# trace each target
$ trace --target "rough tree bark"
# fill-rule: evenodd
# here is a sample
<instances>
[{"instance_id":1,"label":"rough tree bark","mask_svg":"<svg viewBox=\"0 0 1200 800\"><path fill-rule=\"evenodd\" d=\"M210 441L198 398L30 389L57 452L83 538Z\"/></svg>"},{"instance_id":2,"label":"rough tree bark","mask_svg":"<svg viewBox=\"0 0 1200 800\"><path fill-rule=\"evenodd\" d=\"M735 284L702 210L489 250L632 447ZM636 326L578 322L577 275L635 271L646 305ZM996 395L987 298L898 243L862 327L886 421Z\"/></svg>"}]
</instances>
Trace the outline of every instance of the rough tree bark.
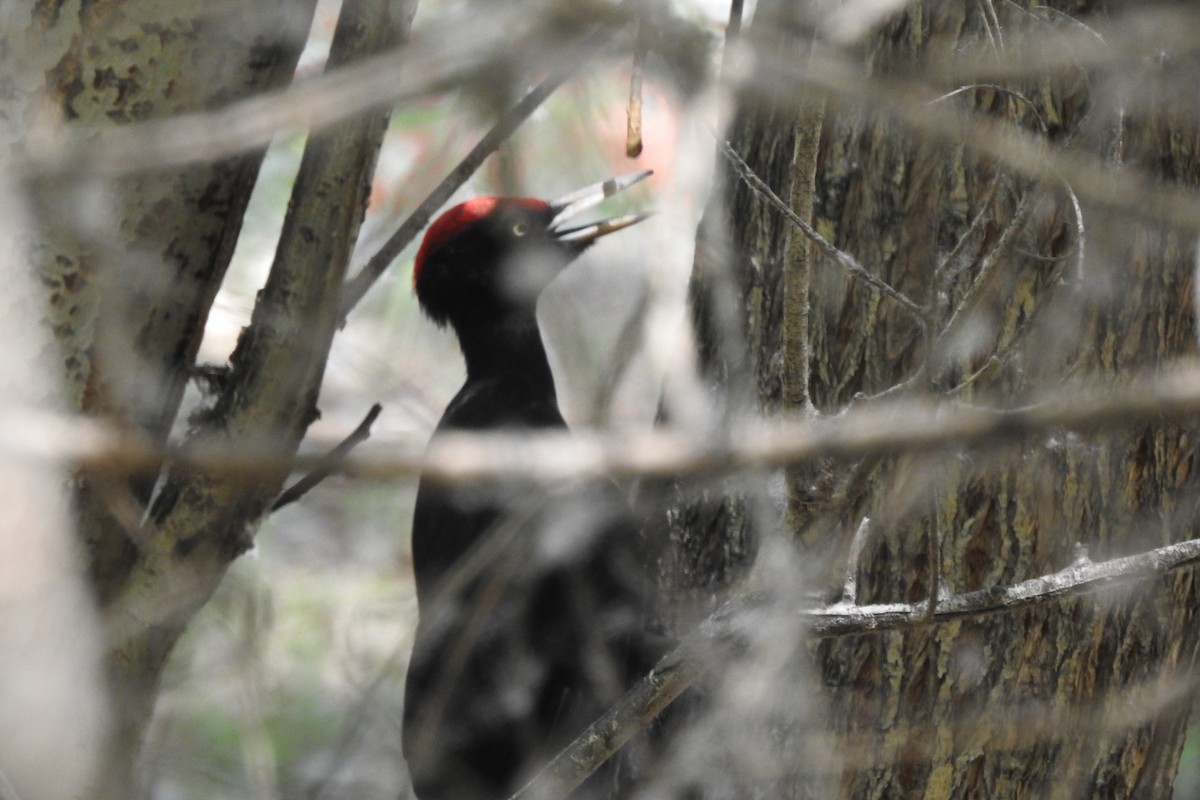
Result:
<instances>
[{"instance_id":1,"label":"rough tree bark","mask_svg":"<svg viewBox=\"0 0 1200 800\"><path fill-rule=\"evenodd\" d=\"M144 172L119 181L85 186L70 180L41 186L29 196L38 206L38 271L49 293L49 321L64 352L64 378L71 408L143 431L155 441L163 442L175 417L213 299L230 260L263 150L215 163ZM159 1L112 4L45 3L30 7L28 18L11 21L9 41L24 58L13 59L25 90L12 117L27 120L29 138L52 136L59 125L82 135L105 128L205 109L281 85L290 79L311 23L314 2L235 3L212 9L165 10ZM115 508L124 498L83 475L77 490L77 512L90 557L95 591L103 603L121 591L136 552ZM136 499L144 504L148 487L134 486Z\"/></svg>"},{"instance_id":2,"label":"rough tree bark","mask_svg":"<svg viewBox=\"0 0 1200 800\"><path fill-rule=\"evenodd\" d=\"M47 321L58 339L69 407L163 444L177 416L209 311L233 251L263 153L258 151L216 162L142 171L119 180L79 179L69 170L28 187L37 228L32 256L49 298ZM36 148L39 136L85 135L115 126L219 107L290 81L311 24L315 0L184 5L135 0L117 3L37 3L6 11L2 49L13 91L4 92L7 142ZM253 527L280 491L286 469L248 481L168 467L149 510L153 477L127 482L103 474L79 475L76 486L77 529L86 548L94 594L107 619L109 681L116 716L99 797L128 796L134 758L156 696L161 670L178 637L218 584L228 564L251 544ZM229 447L264 447L284 458L292 455L314 417L325 361L337 322L341 287L362 217L387 114L377 110L311 135L271 275L211 408L190 432L191 441L217 439ZM329 62L331 68L394 46L406 32L416 4L350 0L343 4Z\"/></svg>"},{"instance_id":3,"label":"rough tree bark","mask_svg":"<svg viewBox=\"0 0 1200 800\"><path fill-rule=\"evenodd\" d=\"M708 225L728 225L736 291L758 409L831 412L885 391L930 393L993 405L1029 404L1076 375L1122 381L1134 372L1195 354L1192 271L1194 235L1100 197L1082 203L1083 236L1069 189L1072 176L1019 172L973 150L970 135L931 137L845 93L821 95L820 80L801 81L814 30L792 4L760 3L751 36L762 57L730 120L729 137L750 168L828 239L921 308L908 309L821 254L724 163L724 202L709 212ZM1019 613L818 644L811 653L824 693L824 717L803 730L841 758L814 764L800 754L811 738L791 738L778 757L793 764L769 780L783 796L900 797L1169 797L1190 709L1179 682L1196 662L1195 575L1185 569L1138 593L1057 602ZM997 449L804 466L787 476L786 529L811 567L809 581L832 600L840 589L848 542L865 516L872 521L858 565L858 603L913 602L937 591L965 592L1054 572L1072 561L1081 542L1094 558L1109 558L1192 537L1198 508L1193 429L1167 420L1130 433L1028 439ZM1023 37L1080 33L1084 25L1119 30L1130 4L1068 0L1050 3L914 3L844 52L865 81L913 80L927 89L923 102L976 83L941 102L973 117L1023 128L1062 148L1181 187L1200 184L1200 135L1194 119L1171 104L1171 86L1196 66L1194 60L1123 63L1111 70L1073 66L1011 78L943 79L930 65L959 56L1002 62ZM700 594L744 559L746 527L724 524L746 501L695 503L684 493L672 533L683 545L672 578ZM702 240L693 289L703 353L714 382L737 394L740 365L710 311L719 286Z\"/></svg>"}]
</instances>

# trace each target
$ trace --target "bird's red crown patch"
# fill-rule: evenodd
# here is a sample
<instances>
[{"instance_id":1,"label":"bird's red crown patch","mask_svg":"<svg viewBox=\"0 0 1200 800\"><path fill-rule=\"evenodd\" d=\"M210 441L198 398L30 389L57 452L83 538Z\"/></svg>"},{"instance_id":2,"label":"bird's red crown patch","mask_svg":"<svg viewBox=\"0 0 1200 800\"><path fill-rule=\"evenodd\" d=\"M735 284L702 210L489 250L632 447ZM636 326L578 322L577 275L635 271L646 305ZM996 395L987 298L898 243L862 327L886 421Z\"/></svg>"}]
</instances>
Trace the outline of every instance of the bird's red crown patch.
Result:
<instances>
[{"instance_id":1,"label":"bird's red crown patch","mask_svg":"<svg viewBox=\"0 0 1200 800\"><path fill-rule=\"evenodd\" d=\"M429 254L440 246L471 225L493 213L501 205L520 205L536 209L544 209L549 207L548 203L540 199L528 197L511 197L481 196L470 199L447 210L431 224L426 233L415 257L412 280L415 287L424 264Z\"/></svg>"}]
</instances>

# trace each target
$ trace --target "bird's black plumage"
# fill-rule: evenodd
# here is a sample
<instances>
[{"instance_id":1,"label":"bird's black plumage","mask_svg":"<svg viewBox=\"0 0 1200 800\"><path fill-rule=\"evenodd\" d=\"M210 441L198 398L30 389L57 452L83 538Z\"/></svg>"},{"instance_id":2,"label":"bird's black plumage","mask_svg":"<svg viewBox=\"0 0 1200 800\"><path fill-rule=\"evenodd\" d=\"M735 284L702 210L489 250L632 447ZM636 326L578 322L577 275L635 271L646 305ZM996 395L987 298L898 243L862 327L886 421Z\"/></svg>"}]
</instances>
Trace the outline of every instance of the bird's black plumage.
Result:
<instances>
[{"instance_id":1,"label":"bird's black plumage","mask_svg":"<svg viewBox=\"0 0 1200 800\"><path fill-rule=\"evenodd\" d=\"M499 800L510 795L614 702L662 654L661 642L646 631L652 596L651 568L626 505L612 484L547 488L498 483L485 486L443 486L423 477L414 511L412 549L420 618L405 688L404 751L419 800ZM540 287L594 238L554 233L554 206L537 200L481 198L449 211L432 227L419 254L414 282L420 303L433 320L453 326L467 362L467 380L444 413L436 432L566 429L534 313ZM613 768L584 784L577 796L597 797L612 793Z\"/></svg>"}]
</instances>

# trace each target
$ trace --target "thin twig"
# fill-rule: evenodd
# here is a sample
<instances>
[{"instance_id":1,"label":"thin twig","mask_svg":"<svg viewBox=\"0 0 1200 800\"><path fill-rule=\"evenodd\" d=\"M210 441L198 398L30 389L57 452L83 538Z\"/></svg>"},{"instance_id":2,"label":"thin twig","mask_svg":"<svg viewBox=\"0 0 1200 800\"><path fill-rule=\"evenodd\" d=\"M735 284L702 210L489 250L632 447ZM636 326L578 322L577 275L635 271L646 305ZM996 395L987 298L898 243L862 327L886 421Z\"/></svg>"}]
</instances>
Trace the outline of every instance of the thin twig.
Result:
<instances>
[{"instance_id":1,"label":"thin twig","mask_svg":"<svg viewBox=\"0 0 1200 800\"><path fill-rule=\"evenodd\" d=\"M994 83L973 83L959 87L936 98L929 102L932 104L946 100L971 90L984 89L1004 94L1011 99L1016 99L1026 104L1039 123L1039 130L1044 133L1048 131L1048 126L1042 113L1033 102L1024 94L1016 90Z\"/></svg>"},{"instance_id":2,"label":"thin twig","mask_svg":"<svg viewBox=\"0 0 1200 800\"><path fill-rule=\"evenodd\" d=\"M998 51L1002 53L1005 49L1001 24L993 4L990 0L981 0L981 4L985 12L984 17L986 26L994 28L995 44Z\"/></svg>"},{"instance_id":3,"label":"thin twig","mask_svg":"<svg viewBox=\"0 0 1200 800\"><path fill-rule=\"evenodd\" d=\"M934 487L935 507L933 524L926 526L926 539L929 583L924 613L925 619L932 619L936 611L941 589L941 547L940 532L944 530L943 523L942 501L938 487Z\"/></svg>"},{"instance_id":4,"label":"thin twig","mask_svg":"<svg viewBox=\"0 0 1200 800\"><path fill-rule=\"evenodd\" d=\"M702 675L708 665L704 655L710 649L709 638L716 639L715 626L708 623L701 626L700 632L689 637L677 648L658 662L648 676L637 683L606 713L587 728L524 787L513 795L511 800L529 800L548 797L565 797L603 764L638 732L648 726L651 721Z\"/></svg>"},{"instance_id":5,"label":"thin twig","mask_svg":"<svg viewBox=\"0 0 1200 800\"><path fill-rule=\"evenodd\" d=\"M953 341L953 337L979 307L999 273L997 268L1001 258L1008 250L1014 240L1023 230L1032 212L1034 205L1027 192L1021 199L1008 225L989 252L983 258L974 280L942 329L935 338L933 345L934 352L946 342Z\"/></svg>"},{"instance_id":6,"label":"thin twig","mask_svg":"<svg viewBox=\"0 0 1200 800\"><path fill-rule=\"evenodd\" d=\"M311 471L281 493L271 508L272 512L300 499L309 491L343 465L351 450L370 436L370 428L382 410L382 405L375 402L359 425L341 442L318 461Z\"/></svg>"},{"instance_id":7,"label":"thin twig","mask_svg":"<svg viewBox=\"0 0 1200 800\"><path fill-rule=\"evenodd\" d=\"M1086 250L1086 234L1084 217L1081 205L1069 182L1064 181L1064 185L1070 199L1075 220L1076 234L1076 279L1079 286L1083 284Z\"/></svg>"},{"instance_id":8,"label":"thin twig","mask_svg":"<svg viewBox=\"0 0 1200 800\"><path fill-rule=\"evenodd\" d=\"M908 311L923 328L927 322L925 309L889 284L872 274L849 254L830 243L805 220L795 213L749 166L726 140L719 139L720 149L743 181L794 224L824 253L845 269L851 275L861 280L892 299Z\"/></svg>"},{"instance_id":9,"label":"thin twig","mask_svg":"<svg viewBox=\"0 0 1200 800\"><path fill-rule=\"evenodd\" d=\"M1005 360L993 353L978 370L964 378L956 385L948 389L943 393L943 397L950 398L959 395L983 378L1003 366Z\"/></svg>"},{"instance_id":10,"label":"thin twig","mask_svg":"<svg viewBox=\"0 0 1200 800\"><path fill-rule=\"evenodd\" d=\"M1045 14L1045 19L1053 18L1065 21L1091 35L1098 43L1107 47L1107 43L1104 36L1096 29L1086 24L1076 17L1063 11L1044 4L1035 5L1036 10ZM1024 8L1011 0L1006 0L1008 5L1020 13L1031 15L1040 21L1044 18L1031 14L1031 9Z\"/></svg>"},{"instance_id":11,"label":"thin twig","mask_svg":"<svg viewBox=\"0 0 1200 800\"><path fill-rule=\"evenodd\" d=\"M642 123L644 70L649 45L646 29L648 22L641 18L638 22L631 71L629 97L627 109L627 135L625 151L628 158L637 158L643 151Z\"/></svg>"},{"instance_id":12,"label":"thin twig","mask_svg":"<svg viewBox=\"0 0 1200 800\"><path fill-rule=\"evenodd\" d=\"M864 517L853 536L847 556L844 575L842 598L842 603L857 604L857 572L862 552L870 535L871 527L871 521L869 517Z\"/></svg>"},{"instance_id":13,"label":"thin twig","mask_svg":"<svg viewBox=\"0 0 1200 800\"><path fill-rule=\"evenodd\" d=\"M978 211L965 231L948 254L941 260L935 269L932 284L933 288L929 301L929 312L935 319L940 317L942 307L949 299L943 300L948 294L951 280L964 269L956 264L969 244L973 244L982 231L984 223L992 217L992 206L997 196L1003 176L1001 172L997 171L981 203Z\"/></svg>"},{"instance_id":14,"label":"thin twig","mask_svg":"<svg viewBox=\"0 0 1200 800\"><path fill-rule=\"evenodd\" d=\"M728 20L726 26L722 50L719 74L726 79L731 77L732 60L737 56L739 43L741 38L744 9L744 0L731 0Z\"/></svg>"}]
</instances>

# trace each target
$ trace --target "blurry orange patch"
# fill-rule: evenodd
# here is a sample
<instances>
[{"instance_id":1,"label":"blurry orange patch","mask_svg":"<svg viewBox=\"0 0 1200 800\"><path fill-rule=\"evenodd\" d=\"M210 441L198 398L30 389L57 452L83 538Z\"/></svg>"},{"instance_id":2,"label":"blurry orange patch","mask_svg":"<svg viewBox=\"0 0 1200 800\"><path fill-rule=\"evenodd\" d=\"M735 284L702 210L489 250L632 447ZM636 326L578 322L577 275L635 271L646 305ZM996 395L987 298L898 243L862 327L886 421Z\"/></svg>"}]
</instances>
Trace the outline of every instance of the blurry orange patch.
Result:
<instances>
[{"instance_id":1,"label":"blurry orange patch","mask_svg":"<svg viewBox=\"0 0 1200 800\"><path fill-rule=\"evenodd\" d=\"M391 181L375 180L372 184L368 198L368 208L374 210L380 207L389 205L395 196L395 192Z\"/></svg>"}]
</instances>

